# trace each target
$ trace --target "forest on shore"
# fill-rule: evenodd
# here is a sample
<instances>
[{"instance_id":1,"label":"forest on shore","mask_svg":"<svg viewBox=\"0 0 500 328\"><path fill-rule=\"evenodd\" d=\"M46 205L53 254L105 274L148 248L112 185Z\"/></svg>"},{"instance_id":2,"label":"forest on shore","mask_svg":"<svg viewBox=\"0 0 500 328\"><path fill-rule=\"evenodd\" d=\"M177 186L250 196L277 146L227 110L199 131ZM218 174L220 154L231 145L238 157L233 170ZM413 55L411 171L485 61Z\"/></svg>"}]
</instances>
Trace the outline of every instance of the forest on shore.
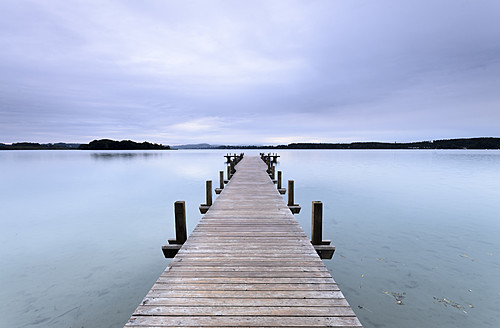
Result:
<instances>
[{"instance_id":1,"label":"forest on shore","mask_svg":"<svg viewBox=\"0 0 500 328\"><path fill-rule=\"evenodd\" d=\"M214 148L223 149L500 149L500 138L486 137L482 138L473 138L451 139L405 143L364 142L342 143L291 143L287 145L269 146L219 146Z\"/></svg>"},{"instance_id":2,"label":"forest on shore","mask_svg":"<svg viewBox=\"0 0 500 328\"><path fill-rule=\"evenodd\" d=\"M138 143L130 140L126 140L118 141L107 139L103 139L99 140L95 140L87 144L83 144L78 147L78 149L89 150L166 150L170 149L170 146L166 146L159 144L147 142Z\"/></svg>"},{"instance_id":3,"label":"forest on shore","mask_svg":"<svg viewBox=\"0 0 500 328\"><path fill-rule=\"evenodd\" d=\"M52 143L44 144L29 142L14 143L10 145L4 144L0 144L0 150L69 150L73 149L94 150L166 150L170 149L170 146L166 146L159 144L147 142L142 142L140 143L129 140L116 141L109 139L102 139L98 140L94 140L87 144L67 143L59 142L61 143Z\"/></svg>"},{"instance_id":4,"label":"forest on shore","mask_svg":"<svg viewBox=\"0 0 500 328\"><path fill-rule=\"evenodd\" d=\"M184 145L173 147L166 145L148 142L136 142L129 140L118 141L107 139L94 140L87 144L67 143L52 143L44 144L29 142L22 142L10 144L6 144L0 143L0 150L68 150L72 149L95 150L158 150L181 149L500 149L500 138L492 137L482 137L480 138L472 138L450 139L404 143L364 142L342 143L291 143L287 145L212 145L208 144Z\"/></svg>"}]
</instances>

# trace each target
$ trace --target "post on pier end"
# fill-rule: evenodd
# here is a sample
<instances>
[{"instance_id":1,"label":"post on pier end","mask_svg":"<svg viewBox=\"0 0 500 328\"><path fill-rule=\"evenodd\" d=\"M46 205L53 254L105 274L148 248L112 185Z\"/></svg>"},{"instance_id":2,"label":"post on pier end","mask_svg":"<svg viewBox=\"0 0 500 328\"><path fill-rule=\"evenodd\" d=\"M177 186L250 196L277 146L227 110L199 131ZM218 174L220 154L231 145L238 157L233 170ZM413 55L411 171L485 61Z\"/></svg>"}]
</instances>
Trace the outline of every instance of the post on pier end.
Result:
<instances>
[{"instance_id":1,"label":"post on pier end","mask_svg":"<svg viewBox=\"0 0 500 328\"><path fill-rule=\"evenodd\" d=\"M335 247L330 245L332 241L328 240L322 240L322 225L323 205L321 201L312 201L312 225L311 242L319 256L323 259L331 259L335 250Z\"/></svg>"},{"instance_id":2,"label":"post on pier end","mask_svg":"<svg viewBox=\"0 0 500 328\"><path fill-rule=\"evenodd\" d=\"M234 160L230 162L230 167L231 177L233 176L236 171L235 168L236 162L235 164L236 160Z\"/></svg>"},{"instance_id":3,"label":"post on pier end","mask_svg":"<svg viewBox=\"0 0 500 328\"><path fill-rule=\"evenodd\" d=\"M294 201L294 180L288 180L288 206L290 210L293 214L297 214L300 212L301 208L302 207L298 204L295 204Z\"/></svg>"},{"instance_id":4,"label":"post on pier end","mask_svg":"<svg viewBox=\"0 0 500 328\"><path fill-rule=\"evenodd\" d=\"M282 188L282 171L278 171L277 174L277 188L280 194L282 194L282 195L286 193L286 188Z\"/></svg>"},{"instance_id":5,"label":"post on pier end","mask_svg":"<svg viewBox=\"0 0 500 328\"><path fill-rule=\"evenodd\" d=\"M277 183L276 176L276 167L273 165L271 168L271 170L270 177L273 182L274 183L276 184Z\"/></svg>"},{"instance_id":6,"label":"post on pier end","mask_svg":"<svg viewBox=\"0 0 500 328\"><path fill-rule=\"evenodd\" d=\"M199 209L201 214L205 214L208 211L212 204L212 182L211 180L207 180L206 183L206 203L204 204L200 204Z\"/></svg>"},{"instance_id":7,"label":"post on pier end","mask_svg":"<svg viewBox=\"0 0 500 328\"><path fill-rule=\"evenodd\" d=\"M173 258L177 253L187 239L186 211L185 206L185 201L176 201L174 204L175 228L176 234L176 238L168 240L169 245L163 245L162 250L165 258Z\"/></svg>"},{"instance_id":8,"label":"post on pier end","mask_svg":"<svg viewBox=\"0 0 500 328\"><path fill-rule=\"evenodd\" d=\"M229 164L227 166L227 180L224 180L225 185L226 184L230 182L229 181L231 178L231 168Z\"/></svg>"},{"instance_id":9,"label":"post on pier end","mask_svg":"<svg viewBox=\"0 0 500 328\"><path fill-rule=\"evenodd\" d=\"M215 191L216 194L220 194L224 188L224 173L225 172L221 171L219 173L219 188L216 188Z\"/></svg>"}]
</instances>

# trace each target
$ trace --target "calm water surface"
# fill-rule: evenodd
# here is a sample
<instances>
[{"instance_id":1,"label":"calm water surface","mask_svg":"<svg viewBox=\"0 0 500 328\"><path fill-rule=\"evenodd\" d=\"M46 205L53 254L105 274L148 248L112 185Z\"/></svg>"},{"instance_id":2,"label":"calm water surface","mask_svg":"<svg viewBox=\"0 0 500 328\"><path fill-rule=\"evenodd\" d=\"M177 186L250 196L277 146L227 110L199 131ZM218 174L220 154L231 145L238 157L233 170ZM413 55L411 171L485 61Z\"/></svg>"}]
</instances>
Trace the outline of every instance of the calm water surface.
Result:
<instances>
[{"instance_id":1,"label":"calm water surface","mask_svg":"<svg viewBox=\"0 0 500 328\"><path fill-rule=\"evenodd\" d=\"M365 327L499 327L500 318L500 151L309 151L280 151L280 168L285 179L295 179L296 201L303 207L298 219L306 232L310 233L311 200L321 200L324 204L324 239L331 239L337 248L333 260L325 262ZM88 152L84 151L1 151L0 156L0 217L1 227L0 314L5 327L122 327L168 263L162 256L160 246L175 235L173 223L173 202L184 199L187 204L188 227L191 232L201 216L197 208L204 200L204 180L218 181L218 171L224 169L223 151Z\"/></svg>"}]
</instances>

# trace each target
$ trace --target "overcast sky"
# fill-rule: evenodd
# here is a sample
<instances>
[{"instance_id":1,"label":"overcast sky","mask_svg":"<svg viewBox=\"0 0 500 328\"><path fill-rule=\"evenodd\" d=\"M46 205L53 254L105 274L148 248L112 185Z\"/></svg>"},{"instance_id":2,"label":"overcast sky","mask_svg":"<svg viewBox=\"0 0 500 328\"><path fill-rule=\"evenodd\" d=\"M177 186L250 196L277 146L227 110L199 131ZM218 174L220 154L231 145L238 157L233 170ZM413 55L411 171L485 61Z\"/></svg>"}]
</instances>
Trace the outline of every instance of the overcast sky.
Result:
<instances>
[{"instance_id":1,"label":"overcast sky","mask_svg":"<svg viewBox=\"0 0 500 328\"><path fill-rule=\"evenodd\" d=\"M394 0L214 1L124 0L120 1L70 0L1 0L0 5L0 142L34 141L39 142L86 142L100 138L143 140L171 145L205 142L216 144L272 144L296 142L410 141L479 136L500 136L500 0Z\"/></svg>"}]
</instances>

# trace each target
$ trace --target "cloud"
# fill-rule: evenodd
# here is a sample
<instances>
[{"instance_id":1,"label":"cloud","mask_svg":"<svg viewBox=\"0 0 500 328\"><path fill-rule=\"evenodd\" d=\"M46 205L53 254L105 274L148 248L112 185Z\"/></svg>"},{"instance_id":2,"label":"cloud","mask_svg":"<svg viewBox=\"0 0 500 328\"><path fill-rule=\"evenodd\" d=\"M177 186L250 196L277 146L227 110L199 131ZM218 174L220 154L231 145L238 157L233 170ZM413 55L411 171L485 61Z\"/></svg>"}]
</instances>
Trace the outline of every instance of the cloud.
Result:
<instances>
[{"instance_id":1,"label":"cloud","mask_svg":"<svg viewBox=\"0 0 500 328\"><path fill-rule=\"evenodd\" d=\"M228 125L220 119L216 117L206 117L193 120L175 124L167 127L174 132L178 132L186 134L187 133L192 133L209 132L221 129L224 125Z\"/></svg>"},{"instance_id":2,"label":"cloud","mask_svg":"<svg viewBox=\"0 0 500 328\"><path fill-rule=\"evenodd\" d=\"M322 141L376 139L388 141L474 135L500 135L500 130L491 123L499 118L497 87L500 83L500 23L497 18L500 8L499 1L413 0L402 3L386 0L374 2L358 1L188 1L100 2L93 0L83 2L20 0L0 2L0 142L27 140L50 142L54 139L87 142L89 137L144 138L167 144L190 142L235 143L259 143L284 140L315 140Z\"/></svg>"}]
</instances>

